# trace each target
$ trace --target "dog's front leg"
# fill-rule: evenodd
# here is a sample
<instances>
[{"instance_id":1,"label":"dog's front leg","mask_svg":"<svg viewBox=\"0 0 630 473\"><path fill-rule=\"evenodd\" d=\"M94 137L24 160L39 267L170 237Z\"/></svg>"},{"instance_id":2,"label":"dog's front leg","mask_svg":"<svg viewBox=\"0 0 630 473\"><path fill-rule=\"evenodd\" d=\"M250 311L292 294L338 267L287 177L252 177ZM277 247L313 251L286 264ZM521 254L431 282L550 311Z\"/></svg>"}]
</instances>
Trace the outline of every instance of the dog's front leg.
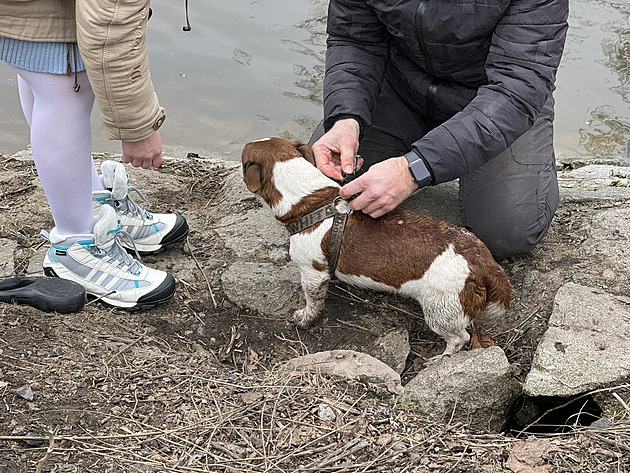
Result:
<instances>
[{"instance_id":1,"label":"dog's front leg","mask_svg":"<svg viewBox=\"0 0 630 473\"><path fill-rule=\"evenodd\" d=\"M327 271L319 271L311 267L300 267L301 282L306 301L306 306L302 309L296 310L293 317L294 323L300 328L308 328L319 316L323 308L330 276Z\"/></svg>"}]
</instances>

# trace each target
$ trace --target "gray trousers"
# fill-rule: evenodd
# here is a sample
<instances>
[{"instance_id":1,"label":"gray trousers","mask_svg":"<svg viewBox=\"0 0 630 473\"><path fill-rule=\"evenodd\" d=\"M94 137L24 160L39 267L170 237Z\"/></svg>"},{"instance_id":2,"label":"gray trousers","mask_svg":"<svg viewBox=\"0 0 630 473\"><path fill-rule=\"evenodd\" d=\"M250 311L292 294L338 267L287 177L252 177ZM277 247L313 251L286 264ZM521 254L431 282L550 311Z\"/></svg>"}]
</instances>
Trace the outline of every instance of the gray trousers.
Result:
<instances>
[{"instance_id":1,"label":"gray trousers","mask_svg":"<svg viewBox=\"0 0 630 473\"><path fill-rule=\"evenodd\" d=\"M546 234L556 210L559 198L553 143L554 100L550 98L532 127L520 137L506 150L485 164L459 179L459 213L463 224L485 243L495 257L501 258L529 252ZM438 124L430 122L411 108L386 82L373 112L372 125L365 133L360 142L359 153L365 161L364 167L394 156L400 156L410 150L412 144ZM321 123L309 141L311 145L324 133Z\"/></svg>"}]
</instances>

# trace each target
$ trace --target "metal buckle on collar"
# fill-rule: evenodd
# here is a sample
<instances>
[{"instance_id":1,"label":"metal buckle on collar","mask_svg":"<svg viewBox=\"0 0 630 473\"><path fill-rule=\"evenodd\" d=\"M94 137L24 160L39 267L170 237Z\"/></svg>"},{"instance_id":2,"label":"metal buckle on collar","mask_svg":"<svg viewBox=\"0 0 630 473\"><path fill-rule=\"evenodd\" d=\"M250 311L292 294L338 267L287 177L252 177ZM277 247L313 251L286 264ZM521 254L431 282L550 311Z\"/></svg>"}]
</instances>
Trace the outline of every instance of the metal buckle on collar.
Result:
<instances>
[{"instance_id":1,"label":"metal buckle on collar","mask_svg":"<svg viewBox=\"0 0 630 473\"><path fill-rule=\"evenodd\" d=\"M343 214L350 214L354 211L351 210L349 206L349 201L338 196L334 199L332 203L336 213Z\"/></svg>"}]
</instances>

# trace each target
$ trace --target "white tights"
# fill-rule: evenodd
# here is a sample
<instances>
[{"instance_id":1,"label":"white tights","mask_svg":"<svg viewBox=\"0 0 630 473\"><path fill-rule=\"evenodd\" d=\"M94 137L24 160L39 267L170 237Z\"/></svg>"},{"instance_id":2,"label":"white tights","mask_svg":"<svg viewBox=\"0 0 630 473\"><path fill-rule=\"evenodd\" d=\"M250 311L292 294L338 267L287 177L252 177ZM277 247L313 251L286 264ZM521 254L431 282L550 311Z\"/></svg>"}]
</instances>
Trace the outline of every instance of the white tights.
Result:
<instances>
[{"instance_id":1,"label":"white tights","mask_svg":"<svg viewBox=\"0 0 630 473\"><path fill-rule=\"evenodd\" d=\"M31 131L30 136L33 157L38 174L48 201L57 230L61 235L90 234L94 223L91 192L102 188L91 154L92 136L90 118L94 100L94 95L85 72L78 73L79 92L73 91L74 76L40 73L14 68L18 75L18 84L21 106Z\"/></svg>"}]
</instances>

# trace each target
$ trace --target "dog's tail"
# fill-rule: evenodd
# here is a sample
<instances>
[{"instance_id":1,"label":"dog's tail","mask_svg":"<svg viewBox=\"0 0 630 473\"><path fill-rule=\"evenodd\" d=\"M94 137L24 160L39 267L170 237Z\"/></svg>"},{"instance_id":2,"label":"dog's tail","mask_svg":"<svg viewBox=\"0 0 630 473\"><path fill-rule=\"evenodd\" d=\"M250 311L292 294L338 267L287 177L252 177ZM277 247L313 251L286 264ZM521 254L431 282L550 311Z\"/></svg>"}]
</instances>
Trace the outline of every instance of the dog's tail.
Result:
<instances>
[{"instance_id":1,"label":"dog's tail","mask_svg":"<svg viewBox=\"0 0 630 473\"><path fill-rule=\"evenodd\" d=\"M485 307L476 319L485 324L491 324L504 314L509 305L511 296L511 286L506 276L498 264L494 263L485 274L483 278L486 290L486 299L487 303Z\"/></svg>"}]
</instances>

